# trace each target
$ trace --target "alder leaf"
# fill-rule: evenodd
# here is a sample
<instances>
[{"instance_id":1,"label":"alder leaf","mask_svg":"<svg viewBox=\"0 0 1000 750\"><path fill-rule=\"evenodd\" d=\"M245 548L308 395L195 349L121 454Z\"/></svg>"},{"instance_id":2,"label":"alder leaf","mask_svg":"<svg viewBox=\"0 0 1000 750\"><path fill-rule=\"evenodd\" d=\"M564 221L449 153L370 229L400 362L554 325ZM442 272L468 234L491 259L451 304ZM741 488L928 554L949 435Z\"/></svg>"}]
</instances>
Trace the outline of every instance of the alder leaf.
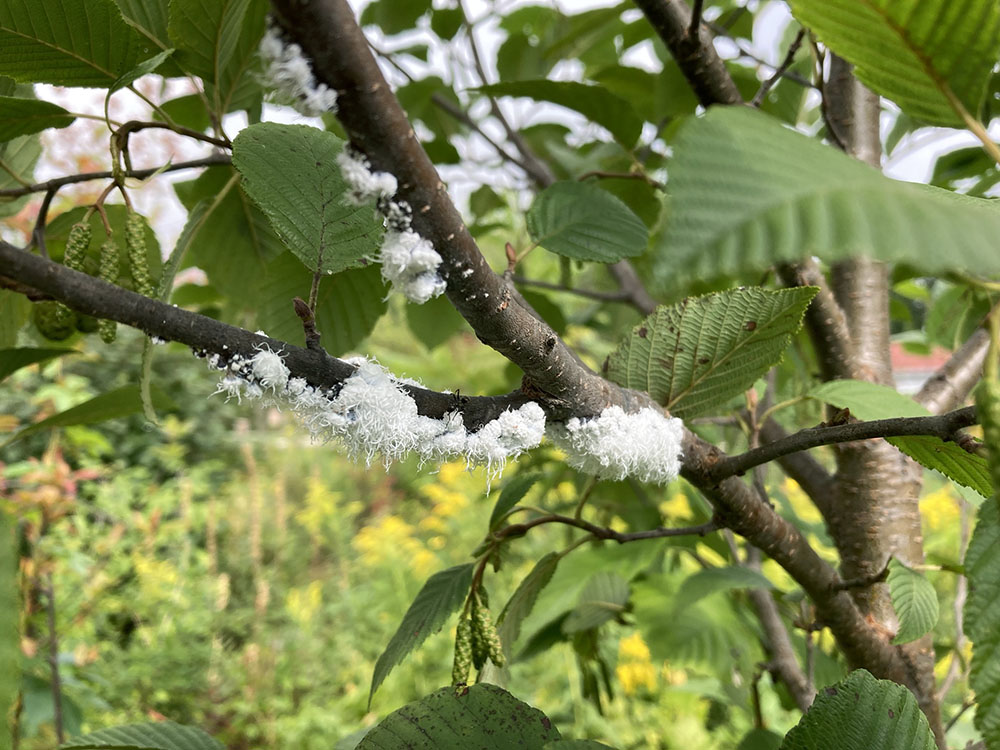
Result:
<instances>
[{"instance_id":1,"label":"alder leaf","mask_svg":"<svg viewBox=\"0 0 1000 750\"><path fill-rule=\"evenodd\" d=\"M994 65L1000 52L1000 4L979 0L791 0L792 13L834 52L853 64L855 75L872 90L894 101L905 113L937 125L965 127L957 111L956 102L975 118L980 111Z\"/></svg>"},{"instance_id":2,"label":"alder leaf","mask_svg":"<svg viewBox=\"0 0 1000 750\"><path fill-rule=\"evenodd\" d=\"M59 750L224 750L223 745L200 729L171 722L158 722L154 723L135 724L109 728L71 739L59 746Z\"/></svg>"},{"instance_id":3,"label":"alder leaf","mask_svg":"<svg viewBox=\"0 0 1000 750\"><path fill-rule=\"evenodd\" d=\"M392 713L369 731L357 746L357 750L465 750L473 748L480 750L541 750L547 741L560 738L560 733L545 715L497 686L483 683L460 689L445 687Z\"/></svg>"},{"instance_id":4,"label":"alder leaf","mask_svg":"<svg viewBox=\"0 0 1000 750\"><path fill-rule=\"evenodd\" d=\"M64 128L71 124L76 118L62 107L42 100L0 96L0 142L9 141L18 136L34 133L50 128Z\"/></svg>"},{"instance_id":5,"label":"alder leaf","mask_svg":"<svg viewBox=\"0 0 1000 750\"><path fill-rule=\"evenodd\" d=\"M47 361L56 357L80 353L76 349L62 348L9 348L0 350L0 382L17 370L30 365Z\"/></svg>"},{"instance_id":6,"label":"alder leaf","mask_svg":"<svg viewBox=\"0 0 1000 750\"><path fill-rule=\"evenodd\" d=\"M567 634L599 627L605 623L622 615L629 598L629 584L622 576L612 571L600 571L590 578L580 595L580 600L562 623L562 631Z\"/></svg>"},{"instance_id":7,"label":"alder leaf","mask_svg":"<svg viewBox=\"0 0 1000 750\"><path fill-rule=\"evenodd\" d=\"M960 195L942 189L896 181L833 148L782 126L779 122L749 108L717 107L683 125L671 164L667 229L655 248L653 273L656 285L667 289L678 277L711 278L762 270L778 263L816 256L830 262L859 255L889 262L904 262L930 274L965 268L981 275L1000 272L1000 255L996 251L996 237L1000 235L1000 207L993 201Z\"/></svg>"},{"instance_id":8,"label":"alder leaf","mask_svg":"<svg viewBox=\"0 0 1000 750\"><path fill-rule=\"evenodd\" d=\"M559 553L549 552L540 559L529 574L524 578L507 603L498 619L498 632L506 654L511 654L521 631L521 626L534 607L539 595L552 578L562 557Z\"/></svg>"},{"instance_id":9,"label":"alder leaf","mask_svg":"<svg viewBox=\"0 0 1000 750\"><path fill-rule=\"evenodd\" d=\"M644 223L617 197L593 185L572 181L564 181L552 184L536 196L526 216L527 227L533 241L547 250L574 259L611 263L641 254L647 248L648 232Z\"/></svg>"},{"instance_id":10,"label":"alder leaf","mask_svg":"<svg viewBox=\"0 0 1000 750\"><path fill-rule=\"evenodd\" d=\"M107 87L140 60L154 53L153 45L142 40L137 31L125 22L119 9L112 0L6 0L0 4L0 73L22 82L84 87Z\"/></svg>"},{"instance_id":11,"label":"alder leaf","mask_svg":"<svg viewBox=\"0 0 1000 750\"><path fill-rule=\"evenodd\" d=\"M932 629L937 622L939 613L939 606L936 592L933 586L922 574L909 568L894 558L890 560L887 581L893 606L899 619L899 629L892 641L893 644L909 643L921 637Z\"/></svg>"},{"instance_id":12,"label":"alder leaf","mask_svg":"<svg viewBox=\"0 0 1000 750\"><path fill-rule=\"evenodd\" d=\"M685 419L707 413L722 406L732 397L742 393L779 361L792 336L800 327L805 310L817 291L814 286L772 291L754 287L748 287L697 297L687 298L676 305L659 307L627 336L609 357L605 365L605 375L620 385L645 391L674 414Z\"/></svg>"},{"instance_id":13,"label":"alder leaf","mask_svg":"<svg viewBox=\"0 0 1000 750\"><path fill-rule=\"evenodd\" d=\"M568 81L553 81L545 79L509 81L483 86L476 90L491 96L506 96L525 97L566 107L580 113L590 120L606 128L622 146L629 148L634 145L642 130L642 122L628 101L601 86Z\"/></svg>"},{"instance_id":14,"label":"alder leaf","mask_svg":"<svg viewBox=\"0 0 1000 750\"><path fill-rule=\"evenodd\" d=\"M347 187L335 161L345 143L331 133L303 125L288 125L268 122L252 126L240 132L233 143L233 163L243 176L243 187L268 218L276 233L293 253L311 270L334 273L356 265L360 258L374 254L381 242L384 227L371 202L356 207L343 200Z\"/></svg>"},{"instance_id":15,"label":"alder leaf","mask_svg":"<svg viewBox=\"0 0 1000 750\"><path fill-rule=\"evenodd\" d=\"M489 521L489 529L493 531L506 516L509 511L520 502L536 482L541 478L541 474L519 474L506 482L492 511Z\"/></svg>"},{"instance_id":16,"label":"alder leaf","mask_svg":"<svg viewBox=\"0 0 1000 750\"><path fill-rule=\"evenodd\" d=\"M369 696L369 706L375 692L393 668L407 655L421 644L427 637L441 629L447 619L463 605L470 589L474 564L469 563L456 566L437 573L429 578L404 615L399 627L378 659L374 669Z\"/></svg>"},{"instance_id":17,"label":"alder leaf","mask_svg":"<svg viewBox=\"0 0 1000 750\"><path fill-rule=\"evenodd\" d=\"M845 680L820 690L815 701L796 726L789 731L781 745L781 750L843 750L847 748L864 748L868 750L934 750L936 746L926 718L919 708L911 692L903 686L887 680L878 680L865 670L860 669L851 673Z\"/></svg>"},{"instance_id":18,"label":"alder leaf","mask_svg":"<svg viewBox=\"0 0 1000 750\"><path fill-rule=\"evenodd\" d=\"M970 678L970 686L976 693L976 709L974 722L989 746L1000 746L1000 609L996 606L1000 599L1000 508L995 497L980 506L978 520L964 560L964 568L970 584L969 594L964 611L966 633L973 644Z\"/></svg>"},{"instance_id":19,"label":"alder leaf","mask_svg":"<svg viewBox=\"0 0 1000 750\"><path fill-rule=\"evenodd\" d=\"M907 396L888 386L854 380L844 379L824 383L812 389L809 396L842 409L847 408L855 418L866 421L902 417L930 416L930 412ZM984 496L990 496L992 489L987 462L980 456L969 453L953 442L947 442L936 436L919 436L888 437L886 440L925 467L940 472L958 484L970 488Z\"/></svg>"}]
</instances>

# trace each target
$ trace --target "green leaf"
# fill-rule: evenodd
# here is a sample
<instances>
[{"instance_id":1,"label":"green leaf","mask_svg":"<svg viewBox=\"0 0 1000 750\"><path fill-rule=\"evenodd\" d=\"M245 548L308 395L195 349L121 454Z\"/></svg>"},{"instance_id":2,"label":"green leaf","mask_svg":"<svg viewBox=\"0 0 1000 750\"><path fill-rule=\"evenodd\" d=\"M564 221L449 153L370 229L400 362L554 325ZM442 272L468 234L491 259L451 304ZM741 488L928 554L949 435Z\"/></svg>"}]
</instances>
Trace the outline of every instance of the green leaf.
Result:
<instances>
[{"instance_id":1,"label":"green leaf","mask_svg":"<svg viewBox=\"0 0 1000 750\"><path fill-rule=\"evenodd\" d=\"M0 96L0 141L8 141L18 136L34 133L50 128L65 128L76 119L64 108L46 101L4 96Z\"/></svg>"},{"instance_id":2,"label":"green leaf","mask_svg":"<svg viewBox=\"0 0 1000 750\"><path fill-rule=\"evenodd\" d=\"M545 743L542 750L615 750L609 746L593 740L557 740Z\"/></svg>"},{"instance_id":3,"label":"green leaf","mask_svg":"<svg viewBox=\"0 0 1000 750\"><path fill-rule=\"evenodd\" d=\"M366 6L361 15L360 21L361 25L377 24L385 34L390 35L413 29L418 19L431 9L431 0L377 0Z\"/></svg>"},{"instance_id":4,"label":"green leaf","mask_svg":"<svg viewBox=\"0 0 1000 750\"><path fill-rule=\"evenodd\" d=\"M464 604L472 582L473 563L456 566L434 574L425 584L405 614L399 627L378 659L374 669L369 696L369 705L375 692L393 668L408 654L417 647L430 635L440 629L448 618Z\"/></svg>"},{"instance_id":5,"label":"green leaf","mask_svg":"<svg viewBox=\"0 0 1000 750\"><path fill-rule=\"evenodd\" d=\"M489 521L489 530L494 530L512 508L520 502L536 482L542 477L538 474L519 474L505 484L493 509Z\"/></svg>"},{"instance_id":6,"label":"green leaf","mask_svg":"<svg viewBox=\"0 0 1000 750\"><path fill-rule=\"evenodd\" d=\"M32 304L22 295L9 290L0 289L0 347L14 347L17 342L18 331L31 314Z\"/></svg>"},{"instance_id":7,"label":"green leaf","mask_svg":"<svg viewBox=\"0 0 1000 750\"><path fill-rule=\"evenodd\" d=\"M562 625L563 632L568 634L597 627L613 619L619 618L625 610L629 595L629 583L615 572L603 571L592 576L581 593L579 602L564 621Z\"/></svg>"},{"instance_id":8,"label":"green leaf","mask_svg":"<svg viewBox=\"0 0 1000 750\"><path fill-rule=\"evenodd\" d=\"M266 27L266 18L270 3L266 0L249 0L232 52L225 63L221 66L215 79L206 86L206 92L218 115L239 110L255 112L262 106L264 90L260 82L262 69L258 49Z\"/></svg>"},{"instance_id":9,"label":"green leaf","mask_svg":"<svg viewBox=\"0 0 1000 750\"><path fill-rule=\"evenodd\" d=\"M677 416L687 418L711 412L748 388L779 361L792 336L799 329L805 310L818 289L809 287L771 291L752 286L682 300L678 305L659 307L627 336L609 357L605 367L606 376L620 385L645 391Z\"/></svg>"},{"instance_id":10,"label":"green leaf","mask_svg":"<svg viewBox=\"0 0 1000 750\"><path fill-rule=\"evenodd\" d=\"M244 178L243 187L260 207L281 239L309 269L332 273L354 266L364 256L373 254L379 246L383 232L382 222L371 204L352 206L341 200L347 188L334 160L345 144L331 133L306 126L263 123L243 130L234 141L233 162Z\"/></svg>"},{"instance_id":11,"label":"green leaf","mask_svg":"<svg viewBox=\"0 0 1000 750\"><path fill-rule=\"evenodd\" d=\"M878 680L865 670L855 670L843 681L820 691L814 703L796 726L789 731L781 745L781 750L843 750L847 748L864 748L868 750L933 750L936 746L926 718L920 710L912 693L904 687L888 680Z\"/></svg>"},{"instance_id":12,"label":"green leaf","mask_svg":"<svg viewBox=\"0 0 1000 750\"><path fill-rule=\"evenodd\" d=\"M937 125L965 127L956 109L954 99L975 118L979 114L993 67L1000 52L1000 5L979 0L791 0L792 11L829 49L854 64L854 74L872 90L894 101L905 113Z\"/></svg>"},{"instance_id":13,"label":"green leaf","mask_svg":"<svg viewBox=\"0 0 1000 750\"><path fill-rule=\"evenodd\" d=\"M966 633L973 644L970 678L970 687L975 691L977 704L974 722L989 746L1000 744L1000 610L996 606L1000 599L1000 512L996 498L980 506L978 521L965 557L964 566L970 585L970 590L964 612Z\"/></svg>"},{"instance_id":14,"label":"green leaf","mask_svg":"<svg viewBox=\"0 0 1000 750\"><path fill-rule=\"evenodd\" d=\"M35 165L41 153L41 145L37 133L18 137L5 143L0 143L0 189L20 188L33 181ZM0 198L0 217L16 214L32 198L31 194L16 198Z\"/></svg>"},{"instance_id":15,"label":"green leaf","mask_svg":"<svg viewBox=\"0 0 1000 750\"><path fill-rule=\"evenodd\" d=\"M421 304L410 304L405 306L405 313L409 329L418 340L430 351L441 345L459 331L463 329L468 330L465 322L445 295L441 295Z\"/></svg>"},{"instance_id":16,"label":"green leaf","mask_svg":"<svg viewBox=\"0 0 1000 750\"><path fill-rule=\"evenodd\" d=\"M858 380L843 379L826 382L815 387L808 393L809 397L825 402L841 409L846 408L850 410L852 416L864 421L901 417L929 416L930 412L907 395L902 394L892 387Z\"/></svg>"},{"instance_id":17,"label":"green leaf","mask_svg":"<svg viewBox=\"0 0 1000 750\"><path fill-rule=\"evenodd\" d=\"M247 294L248 288L255 288L265 279L268 264L286 251L264 214L235 181L236 171L230 168L213 168L206 171L195 180L175 185L175 192L190 213L183 233L189 243L186 253L187 265L195 265L204 270L213 286L240 303L258 308L264 301ZM194 209L200 202L206 206L196 217ZM299 289L295 294L307 294L308 286L305 291Z\"/></svg>"},{"instance_id":18,"label":"green leaf","mask_svg":"<svg viewBox=\"0 0 1000 750\"><path fill-rule=\"evenodd\" d=\"M370 334L378 320L387 310L387 288L377 265L347 270L321 279L317 300L315 315L323 346L332 355L340 355L355 348ZM313 276L289 251L270 263L260 289L257 312L258 325L273 337L303 346L305 342L301 320L295 315L292 303L294 297L308 298Z\"/></svg>"},{"instance_id":19,"label":"green leaf","mask_svg":"<svg viewBox=\"0 0 1000 750\"><path fill-rule=\"evenodd\" d=\"M142 407L138 385L127 385L92 398L76 406L23 428L1 444L0 449L26 436L43 430L73 425L97 423L130 415L141 411ZM160 390L154 386L152 392L154 405L159 409L173 408L173 402Z\"/></svg>"},{"instance_id":20,"label":"green leaf","mask_svg":"<svg viewBox=\"0 0 1000 750\"><path fill-rule=\"evenodd\" d=\"M925 186L891 180L870 167L812 139L784 127L776 121L746 107L711 108L704 117L693 118L681 128L671 165L668 227L655 252L654 281L665 287L680 272L695 278L733 276L814 255L830 262L857 255L890 262L904 261L928 273L965 268L980 274L1000 272L1000 255L996 254L995 240L1000 234L1000 211L995 203Z\"/></svg>"},{"instance_id":21,"label":"green leaf","mask_svg":"<svg viewBox=\"0 0 1000 750\"><path fill-rule=\"evenodd\" d=\"M168 26L169 14L169 0L115 0L126 22L162 49L170 48Z\"/></svg>"},{"instance_id":22,"label":"green leaf","mask_svg":"<svg viewBox=\"0 0 1000 750\"><path fill-rule=\"evenodd\" d=\"M434 9L431 19L431 28L434 33L438 35L441 39L448 40L452 39L461 27L464 21L464 14L461 8L440 8Z\"/></svg>"},{"instance_id":23,"label":"green leaf","mask_svg":"<svg viewBox=\"0 0 1000 750\"><path fill-rule=\"evenodd\" d=\"M143 43L138 33L124 21L118 7L110 0L5 0L0 6L0 73L23 82L85 87L107 87L125 72L133 68L140 58L152 53Z\"/></svg>"},{"instance_id":24,"label":"green leaf","mask_svg":"<svg viewBox=\"0 0 1000 750\"><path fill-rule=\"evenodd\" d=\"M893 644L903 644L916 640L931 630L937 622L939 611L937 595L933 586L923 575L907 567L894 558L890 560L887 580L893 605L899 620L899 629L892 641Z\"/></svg>"},{"instance_id":25,"label":"green leaf","mask_svg":"<svg viewBox=\"0 0 1000 750\"><path fill-rule=\"evenodd\" d=\"M601 86L575 82L541 79L503 82L481 87L477 90L491 96L505 96L526 97L539 101L546 101L566 107L580 113L592 121L606 128L622 146L629 148L634 145L642 130L642 121L636 114L629 102Z\"/></svg>"},{"instance_id":26,"label":"green leaf","mask_svg":"<svg viewBox=\"0 0 1000 750\"><path fill-rule=\"evenodd\" d=\"M987 461L983 457L969 453L953 442L947 442L932 436L907 436L886 439L890 443L925 467L940 472L956 483L974 490L985 497L989 497L993 491Z\"/></svg>"},{"instance_id":27,"label":"green leaf","mask_svg":"<svg viewBox=\"0 0 1000 750\"><path fill-rule=\"evenodd\" d=\"M556 182L537 195L526 216L528 230L534 242L552 252L579 260L588 260L610 263L641 254L646 248L649 234L642 221L618 198L593 185L571 181Z\"/></svg>"},{"instance_id":28,"label":"green leaf","mask_svg":"<svg viewBox=\"0 0 1000 750\"><path fill-rule=\"evenodd\" d=\"M105 101L106 113L107 115L107 106L111 96L117 91L130 85L136 80L146 75L153 73L174 53L174 49L170 48L162 51L156 55L148 59L141 62L133 68L122 75L110 86Z\"/></svg>"},{"instance_id":29,"label":"green leaf","mask_svg":"<svg viewBox=\"0 0 1000 750\"><path fill-rule=\"evenodd\" d=\"M551 551L543 556L520 584L504 608L498 620L498 631L505 653L512 653L521 631L521 626L534 607L539 595L552 578L563 555Z\"/></svg>"},{"instance_id":30,"label":"green leaf","mask_svg":"<svg viewBox=\"0 0 1000 750\"><path fill-rule=\"evenodd\" d=\"M210 117L204 101L198 94L191 94L166 101L160 105L162 110L178 124L199 132L205 131L211 124Z\"/></svg>"},{"instance_id":31,"label":"green leaf","mask_svg":"<svg viewBox=\"0 0 1000 750\"><path fill-rule=\"evenodd\" d=\"M779 750L782 740L782 736L769 730L756 728L746 734L741 741L735 750Z\"/></svg>"},{"instance_id":32,"label":"green leaf","mask_svg":"<svg viewBox=\"0 0 1000 750\"><path fill-rule=\"evenodd\" d=\"M848 408L853 416L862 420L874 420L891 418L928 416L930 412L907 396L888 386L852 380L835 380L820 385L810 391L809 396L841 408ZM890 443L925 467L939 472L961 485L968 487L985 496L991 495L992 487L986 460L979 456L969 453L954 443L932 436L887 437Z\"/></svg>"},{"instance_id":33,"label":"green leaf","mask_svg":"<svg viewBox=\"0 0 1000 750\"><path fill-rule=\"evenodd\" d=\"M0 350L0 382L17 370L30 365L47 361L53 358L67 354L80 352L73 349L61 348L11 348Z\"/></svg>"},{"instance_id":34,"label":"green leaf","mask_svg":"<svg viewBox=\"0 0 1000 750\"><path fill-rule=\"evenodd\" d=\"M19 617L21 609L18 587L18 559L13 520L6 510L0 509L0 747L12 748L12 732L7 718L17 698L21 679L21 642L19 630Z\"/></svg>"},{"instance_id":35,"label":"green leaf","mask_svg":"<svg viewBox=\"0 0 1000 750\"><path fill-rule=\"evenodd\" d=\"M372 729L357 746L357 750L470 750L540 750L547 741L560 738L560 734L545 715L498 687L488 684L477 684L465 688L445 687L392 713Z\"/></svg>"},{"instance_id":36,"label":"green leaf","mask_svg":"<svg viewBox=\"0 0 1000 750\"><path fill-rule=\"evenodd\" d=\"M207 4L199 0L170 0L168 30L172 46L176 47L178 63L188 72L198 76L210 83L217 82L222 71L234 53L241 28L250 0L218 0Z\"/></svg>"},{"instance_id":37,"label":"green leaf","mask_svg":"<svg viewBox=\"0 0 1000 750\"><path fill-rule=\"evenodd\" d=\"M135 724L109 728L72 739L59 746L60 750L98 750L114 748L120 750L224 750L223 745L198 728L180 725L172 722L160 722L156 723Z\"/></svg>"},{"instance_id":38,"label":"green leaf","mask_svg":"<svg viewBox=\"0 0 1000 750\"><path fill-rule=\"evenodd\" d=\"M741 566L732 566L702 569L687 577L679 589L674 605L679 609L685 608L706 597L718 592L739 589L758 588L772 591L776 587L760 572Z\"/></svg>"}]
</instances>

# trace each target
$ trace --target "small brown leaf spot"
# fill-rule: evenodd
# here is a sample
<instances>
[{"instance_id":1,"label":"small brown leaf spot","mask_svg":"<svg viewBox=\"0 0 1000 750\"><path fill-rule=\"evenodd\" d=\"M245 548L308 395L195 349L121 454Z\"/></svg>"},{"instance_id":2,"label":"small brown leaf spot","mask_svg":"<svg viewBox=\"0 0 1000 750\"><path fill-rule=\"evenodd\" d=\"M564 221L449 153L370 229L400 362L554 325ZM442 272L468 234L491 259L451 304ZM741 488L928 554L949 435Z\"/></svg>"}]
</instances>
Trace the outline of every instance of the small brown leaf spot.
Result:
<instances>
[{"instance_id":1,"label":"small brown leaf spot","mask_svg":"<svg viewBox=\"0 0 1000 750\"><path fill-rule=\"evenodd\" d=\"M698 361L699 361L699 364L704 365L708 364L711 360L707 357L700 357Z\"/></svg>"},{"instance_id":2,"label":"small brown leaf spot","mask_svg":"<svg viewBox=\"0 0 1000 750\"><path fill-rule=\"evenodd\" d=\"M756 329L757 325L756 321L750 320L745 323L744 326L745 330L749 331L753 331Z\"/></svg>"},{"instance_id":3,"label":"small brown leaf spot","mask_svg":"<svg viewBox=\"0 0 1000 750\"><path fill-rule=\"evenodd\" d=\"M316 161L315 164L316 167L320 167L322 166L322 162L318 161Z\"/></svg>"},{"instance_id":4,"label":"small brown leaf spot","mask_svg":"<svg viewBox=\"0 0 1000 750\"><path fill-rule=\"evenodd\" d=\"M888 708L888 716L890 719L894 719L895 715L894 711L890 708L889 710Z\"/></svg>"},{"instance_id":5,"label":"small brown leaf spot","mask_svg":"<svg viewBox=\"0 0 1000 750\"><path fill-rule=\"evenodd\" d=\"M541 720L542 723L546 730L547 730L551 729L552 725L551 721L548 717L544 716L543 716Z\"/></svg>"},{"instance_id":6,"label":"small brown leaf spot","mask_svg":"<svg viewBox=\"0 0 1000 750\"><path fill-rule=\"evenodd\" d=\"M609 359L606 358L603 363L602 366L601 371L602 369L602 374L606 376L608 374L609 370Z\"/></svg>"},{"instance_id":7,"label":"small brown leaf spot","mask_svg":"<svg viewBox=\"0 0 1000 750\"><path fill-rule=\"evenodd\" d=\"M637 335L641 338L646 338L648 334L648 330L645 326L638 328Z\"/></svg>"},{"instance_id":8,"label":"small brown leaf spot","mask_svg":"<svg viewBox=\"0 0 1000 750\"><path fill-rule=\"evenodd\" d=\"M835 696L839 693L836 687L828 687L824 689L824 693L829 696Z\"/></svg>"}]
</instances>

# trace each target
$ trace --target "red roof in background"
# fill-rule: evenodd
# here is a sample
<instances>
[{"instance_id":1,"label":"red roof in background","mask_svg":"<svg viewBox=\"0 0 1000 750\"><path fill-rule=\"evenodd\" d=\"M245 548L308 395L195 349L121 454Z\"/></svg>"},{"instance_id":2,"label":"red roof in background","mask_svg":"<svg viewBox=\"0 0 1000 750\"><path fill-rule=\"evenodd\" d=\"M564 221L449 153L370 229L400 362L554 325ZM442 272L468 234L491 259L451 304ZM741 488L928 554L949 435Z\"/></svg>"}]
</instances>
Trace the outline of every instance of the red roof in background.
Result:
<instances>
[{"instance_id":1,"label":"red roof in background","mask_svg":"<svg viewBox=\"0 0 1000 750\"><path fill-rule=\"evenodd\" d=\"M935 347L929 355L918 354L905 350L901 342L891 342L890 347L890 354L893 372L934 372L949 359L952 353L941 347Z\"/></svg>"}]
</instances>

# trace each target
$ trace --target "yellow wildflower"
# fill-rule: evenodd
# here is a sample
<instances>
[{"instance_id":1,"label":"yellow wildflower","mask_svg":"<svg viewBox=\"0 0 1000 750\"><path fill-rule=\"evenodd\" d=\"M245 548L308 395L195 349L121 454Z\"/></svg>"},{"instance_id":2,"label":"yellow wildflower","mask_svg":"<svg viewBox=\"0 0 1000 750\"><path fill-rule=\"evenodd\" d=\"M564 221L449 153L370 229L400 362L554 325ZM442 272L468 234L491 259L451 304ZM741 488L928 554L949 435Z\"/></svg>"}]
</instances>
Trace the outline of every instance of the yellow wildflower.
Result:
<instances>
[{"instance_id":1,"label":"yellow wildflower","mask_svg":"<svg viewBox=\"0 0 1000 750\"><path fill-rule=\"evenodd\" d=\"M920 510L928 528L933 531L937 531L943 528L956 526L959 518L959 506L957 498L950 485L944 485L939 489L925 496L920 502Z\"/></svg>"}]
</instances>

